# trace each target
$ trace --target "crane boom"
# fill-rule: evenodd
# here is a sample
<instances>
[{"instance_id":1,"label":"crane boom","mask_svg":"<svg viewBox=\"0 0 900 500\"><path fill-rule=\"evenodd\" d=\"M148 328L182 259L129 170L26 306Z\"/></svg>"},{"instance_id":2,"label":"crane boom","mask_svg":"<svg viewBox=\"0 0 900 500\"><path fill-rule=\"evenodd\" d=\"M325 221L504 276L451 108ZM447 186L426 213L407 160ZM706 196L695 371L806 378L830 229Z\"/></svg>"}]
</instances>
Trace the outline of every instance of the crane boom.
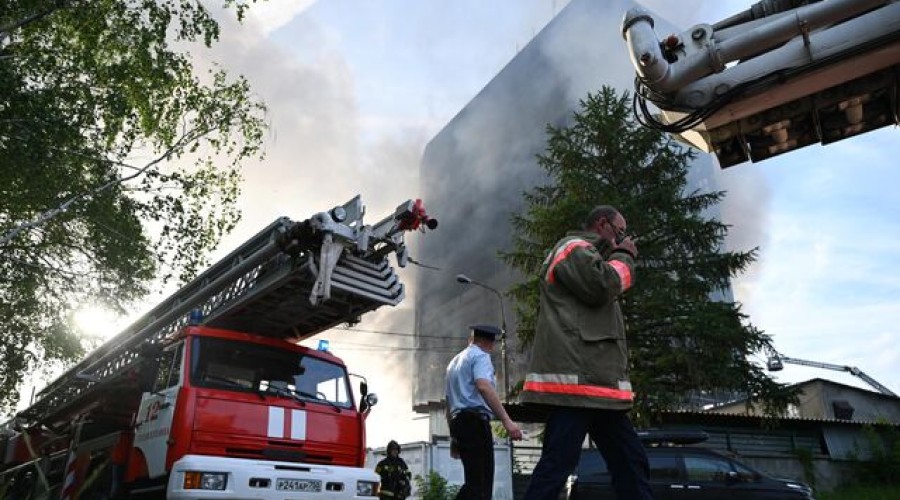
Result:
<instances>
[{"instance_id":1,"label":"crane boom","mask_svg":"<svg viewBox=\"0 0 900 500\"><path fill-rule=\"evenodd\" d=\"M788 363L792 364L819 368L847 372L861 379L883 394L896 397L895 393L865 373L857 367L806 360L779 355L770 358L768 365L770 371L776 371L782 368L781 363Z\"/></svg>"},{"instance_id":2,"label":"crane boom","mask_svg":"<svg viewBox=\"0 0 900 500\"><path fill-rule=\"evenodd\" d=\"M410 230L436 227L437 221L428 217L420 200L409 200L398 206L394 213L371 226L363 224L364 207L358 195L345 204L302 221L293 221L286 217L279 218L86 357L38 393L35 402L16 417L31 424L61 413L90 393L115 380L141 359L143 352L159 344L190 323L298 341L342 323L357 322L360 316L383 305L396 305L404 298L404 288L387 258L390 253L396 253L399 266L405 266L408 259L403 233Z\"/></svg>"},{"instance_id":3,"label":"crane boom","mask_svg":"<svg viewBox=\"0 0 900 500\"><path fill-rule=\"evenodd\" d=\"M654 31L654 17L639 7L626 12L622 29L637 74L635 82L635 114L646 125L675 135L678 139L718 157L723 168L748 161L759 161L815 143L827 144L900 122L900 102L897 98L900 78L900 2L885 0L761 0L746 11L715 24L698 24L683 32L659 39ZM651 111L650 102L661 111L658 115Z\"/></svg>"}]
</instances>

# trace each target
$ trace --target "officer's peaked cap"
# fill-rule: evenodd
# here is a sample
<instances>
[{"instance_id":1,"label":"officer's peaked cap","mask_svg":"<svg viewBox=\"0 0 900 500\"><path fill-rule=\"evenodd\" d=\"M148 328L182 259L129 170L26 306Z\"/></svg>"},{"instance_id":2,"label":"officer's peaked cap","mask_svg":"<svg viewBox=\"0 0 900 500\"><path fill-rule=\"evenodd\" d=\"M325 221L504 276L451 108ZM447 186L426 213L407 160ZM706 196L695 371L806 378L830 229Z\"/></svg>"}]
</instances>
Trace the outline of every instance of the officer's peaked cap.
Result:
<instances>
[{"instance_id":1,"label":"officer's peaked cap","mask_svg":"<svg viewBox=\"0 0 900 500\"><path fill-rule=\"evenodd\" d=\"M478 337L493 341L495 341L497 337L501 335L502 331L498 327L490 325L471 325L472 334L476 337Z\"/></svg>"}]
</instances>

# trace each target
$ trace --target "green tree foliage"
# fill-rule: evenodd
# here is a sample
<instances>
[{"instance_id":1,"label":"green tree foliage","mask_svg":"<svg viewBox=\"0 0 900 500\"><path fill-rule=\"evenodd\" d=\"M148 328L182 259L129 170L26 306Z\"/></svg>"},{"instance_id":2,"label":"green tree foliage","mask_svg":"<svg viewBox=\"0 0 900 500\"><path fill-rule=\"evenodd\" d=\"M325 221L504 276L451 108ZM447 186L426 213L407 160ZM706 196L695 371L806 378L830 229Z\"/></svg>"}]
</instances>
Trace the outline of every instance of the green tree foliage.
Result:
<instances>
[{"instance_id":1,"label":"green tree foliage","mask_svg":"<svg viewBox=\"0 0 900 500\"><path fill-rule=\"evenodd\" d=\"M417 474L414 479L416 485L417 497L423 500L450 500L456 498L460 488L460 486L452 485L436 471L430 471L426 477Z\"/></svg>"},{"instance_id":2,"label":"green tree foliage","mask_svg":"<svg viewBox=\"0 0 900 500\"><path fill-rule=\"evenodd\" d=\"M856 457L853 463L856 474L856 485L883 485L900 486L900 431L893 425L883 423L877 426L870 425L864 426L865 443L868 451L863 459Z\"/></svg>"},{"instance_id":3,"label":"green tree foliage","mask_svg":"<svg viewBox=\"0 0 900 500\"><path fill-rule=\"evenodd\" d=\"M196 274L222 235L234 227L240 215L236 207L242 161L260 155L264 107L252 97L247 82L217 69L199 75L186 52L193 43L211 44L219 37L219 25L200 1L187 0L4 0L0 9L0 412L11 409L18 399L16 389L25 374L44 360L74 360L83 348L66 320L75 305L100 302L120 309L146 293L149 281L155 276L183 281ZM247 2L225 0L223 5L242 17Z\"/></svg>"},{"instance_id":4,"label":"green tree foliage","mask_svg":"<svg viewBox=\"0 0 900 500\"><path fill-rule=\"evenodd\" d=\"M542 262L553 246L569 230L578 229L588 212L599 203L616 206L627 218L629 234L636 236L639 255L635 284L622 298L632 365L631 377L637 393L637 407L645 417L649 410L682 407L687 396L702 391L723 391L747 394L770 414L781 410L793 397L791 391L773 381L762 368L748 361L749 354L771 350L770 338L749 324L738 303L709 298L729 287L729 279L744 270L755 258L755 251L725 252L722 244L728 228L709 212L724 197L724 192L686 192L686 176L693 153L679 148L659 132L641 127L633 120L628 94L619 95L609 87L587 97L570 127L548 127L548 147L537 159L551 181L525 194L526 209L512 218L515 236L513 249L502 257L527 278L511 290L518 311L520 340L525 347L531 345L538 306L538 277Z\"/></svg>"}]
</instances>

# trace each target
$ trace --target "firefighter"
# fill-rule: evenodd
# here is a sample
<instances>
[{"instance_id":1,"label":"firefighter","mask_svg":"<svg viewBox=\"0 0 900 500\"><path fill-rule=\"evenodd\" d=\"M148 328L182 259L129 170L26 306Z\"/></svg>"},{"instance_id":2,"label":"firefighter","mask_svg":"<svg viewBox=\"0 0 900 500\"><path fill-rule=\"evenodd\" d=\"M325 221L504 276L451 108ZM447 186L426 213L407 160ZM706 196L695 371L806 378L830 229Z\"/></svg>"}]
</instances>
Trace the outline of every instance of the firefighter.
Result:
<instances>
[{"instance_id":1,"label":"firefighter","mask_svg":"<svg viewBox=\"0 0 900 500\"><path fill-rule=\"evenodd\" d=\"M392 440L387 444L387 457L381 460L376 466L375 471L381 478L381 484L379 494L379 498L384 499L395 499L402 500L408 497L411 492L411 475L407 465L403 459L399 457L400 453L400 446L396 441Z\"/></svg>"},{"instance_id":2,"label":"firefighter","mask_svg":"<svg viewBox=\"0 0 900 500\"><path fill-rule=\"evenodd\" d=\"M520 398L526 404L540 405L549 415L545 428L541 457L535 468L524 498L528 500L556 499L567 478L577 465L585 436L589 435L609 466L613 486L619 499L648 500L653 498L648 480L649 468L645 450L628 417L633 403L624 322L619 301L621 295L632 286L637 248L626 232L627 227L625 217L611 206L602 205L593 209L584 222L583 231L571 232L558 242L543 264L540 280L540 304L533 345L533 355Z\"/></svg>"}]
</instances>

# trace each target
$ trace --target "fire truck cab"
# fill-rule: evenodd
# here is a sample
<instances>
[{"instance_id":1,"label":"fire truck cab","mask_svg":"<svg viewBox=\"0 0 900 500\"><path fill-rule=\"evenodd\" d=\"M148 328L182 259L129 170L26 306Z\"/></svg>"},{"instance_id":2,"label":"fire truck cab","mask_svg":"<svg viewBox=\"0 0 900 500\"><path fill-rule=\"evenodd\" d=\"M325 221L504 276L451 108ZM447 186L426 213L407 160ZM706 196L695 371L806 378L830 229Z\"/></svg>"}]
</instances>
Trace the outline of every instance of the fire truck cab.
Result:
<instances>
[{"instance_id":1,"label":"fire truck cab","mask_svg":"<svg viewBox=\"0 0 900 500\"><path fill-rule=\"evenodd\" d=\"M355 402L346 368L341 360L324 350L314 350L286 341L202 327L190 327L162 351L152 393L144 392L135 425L134 442L126 478L131 479L168 477L169 498L214 498L217 491L224 497L266 497L265 492L283 496L286 492L343 493L347 496L375 496L379 477L364 469L365 417L372 396L361 392L359 403Z\"/></svg>"}]
</instances>

